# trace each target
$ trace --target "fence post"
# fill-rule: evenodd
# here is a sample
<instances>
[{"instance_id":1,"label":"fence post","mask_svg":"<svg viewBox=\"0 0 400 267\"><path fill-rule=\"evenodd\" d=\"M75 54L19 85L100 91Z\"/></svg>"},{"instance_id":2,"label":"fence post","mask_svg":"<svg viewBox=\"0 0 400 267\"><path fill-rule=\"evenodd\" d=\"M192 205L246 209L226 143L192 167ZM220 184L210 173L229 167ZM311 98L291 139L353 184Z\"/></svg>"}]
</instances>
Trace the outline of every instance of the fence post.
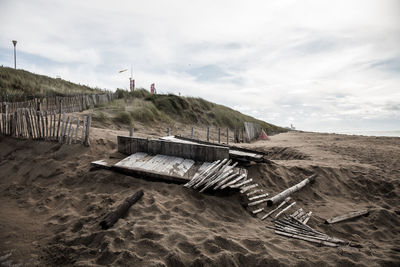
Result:
<instances>
[{"instance_id":1,"label":"fence post","mask_svg":"<svg viewBox=\"0 0 400 267\"><path fill-rule=\"evenodd\" d=\"M209 142L209 136L210 138L209 133L209 125L207 128L207 142Z\"/></svg>"},{"instance_id":2,"label":"fence post","mask_svg":"<svg viewBox=\"0 0 400 267\"><path fill-rule=\"evenodd\" d=\"M130 127L129 132L129 136L132 137L133 135L133 129L134 128Z\"/></svg>"},{"instance_id":3,"label":"fence post","mask_svg":"<svg viewBox=\"0 0 400 267\"><path fill-rule=\"evenodd\" d=\"M191 132L191 137L193 140L194 134L194 127L192 127Z\"/></svg>"},{"instance_id":4,"label":"fence post","mask_svg":"<svg viewBox=\"0 0 400 267\"><path fill-rule=\"evenodd\" d=\"M227 142L226 142L228 146L229 144L229 128L227 128L226 132L227 138Z\"/></svg>"},{"instance_id":5,"label":"fence post","mask_svg":"<svg viewBox=\"0 0 400 267\"><path fill-rule=\"evenodd\" d=\"M167 131L168 136L170 136L170 128L168 126Z\"/></svg>"},{"instance_id":6,"label":"fence post","mask_svg":"<svg viewBox=\"0 0 400 267\"><path fill-rule=\"evenodd\" d=\"M91 119L91 114L89 114L87 118L86 130L85 141L85 145L88 146L90 145L89 135L90 131Z\"/></svg>"},{"instance_id":7,"label":"fence post","mask_svg":"<svg viewBox=\"0 0 400 267\"><path fill-rule=\"evenodd\" d=\"M221 130L222 129L218 128L218 143L222 142L221 141Z\"/></svg>"}]
</instances>

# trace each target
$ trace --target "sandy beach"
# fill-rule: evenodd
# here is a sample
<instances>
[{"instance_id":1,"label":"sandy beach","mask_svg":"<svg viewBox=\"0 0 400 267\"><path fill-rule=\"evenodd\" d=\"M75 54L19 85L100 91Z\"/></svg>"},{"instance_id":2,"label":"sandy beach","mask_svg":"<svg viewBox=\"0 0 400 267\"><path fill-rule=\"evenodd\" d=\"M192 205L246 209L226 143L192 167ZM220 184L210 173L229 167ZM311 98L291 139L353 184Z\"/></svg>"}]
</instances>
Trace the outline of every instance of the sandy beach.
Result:
<instances>
[{"instance_id":1,"label":"sandy beach","mask_svg":"<svg viewBox=\"0 0 400 267\"><path fill-rule=\"evenodd\" d=\"M248 211L238 193L227 193L203 194L176 184L149 181L101 169L90 168L91 161L116 155L116 135L121 132L94 128L90 148L78 144L65 146L50 142L30 141L0 137L0 263L5 266L16 264L23 266L283 266L398 266L400 262L400 138L390 137L371 137L295 132L290 132L272 136L269 141L259 141L241 146L265 152L272 163L253 163L247 166L249 177L265 187L270 194L274 195L314 173L318 175L314 184L308 186L292 196L299 207L312 211L312 217L308 223L311 227L335 237L357 243L360 247L347 247L332 248L276 235L268 226L272 226L271 220L262 221ZM102 230L98 225L102 217L139 189L144 191L144 197L131 207L127 215L108 230ZM323 223L330 217L365 208L371 209L368 216L330 225Z\"/></svg>"}]
</instances>

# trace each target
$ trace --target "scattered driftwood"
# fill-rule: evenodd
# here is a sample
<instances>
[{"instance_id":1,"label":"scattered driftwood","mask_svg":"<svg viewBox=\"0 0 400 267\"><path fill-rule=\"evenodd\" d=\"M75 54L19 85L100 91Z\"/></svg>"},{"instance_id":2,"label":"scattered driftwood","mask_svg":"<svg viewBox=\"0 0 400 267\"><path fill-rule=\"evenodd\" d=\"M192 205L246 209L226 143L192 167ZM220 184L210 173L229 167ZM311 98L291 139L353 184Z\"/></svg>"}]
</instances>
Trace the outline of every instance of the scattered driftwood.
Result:
<instances>
[{"instance_id":1,"label":"scattered driftwood","mask_svg":"<svg viewBox=\"0 0 400 267\"><path fill-rule=\"evenodd\" d=\"M309 183L313 182L315 180L316 174L313 175L305 179L301 182L287 189L275 196L271 198L267 201L267 205L270 206L281 201L289 196L295 192L299 190Z\"/></svg>"},{"instance_id":2,"label":"scattered driftwood","mask_svg":"<svg viewBox=\"0 0 400 267\"><path fill-rule=\"evenodd\" d=\"M102 228L103 229L107 229L113 226L119 219L120 218L125 215L129 208L140 199L143 195L144 194L142 190L140 190L130 197L127 198L116 210L111 212L107 215L104 218L99 224Z\"/></svg>"},{"instance_id":3,"label":"scattered driftwood","mask_svg":"<svg viewBox=\"0 0 400 267\"><path fill-rule=\"evenodd\" d=\"M310 242L332 247L335 247L347 245L352 246L359 247L359 245L355 244L333 237L331 237L308 226L303 224L297 220L292 217L289 217L281 219L275 220L275 227L271 227L267 226L267 228L274 229L276 234L307 241Z\"/></svg>"},{"instance_id":4,"label":"scattered driftwood","mask_svg":"<svg viewBox=\"0 0 400 267\"><path fill-rule=\"evenodd\" d=\"M274 209L262 217L261 220L263 220L270 216L272 214L284 205L291 200L291 197L287 197L282 203L278 205L278 207Z\"/></svg>"},{"instance_id":5,"label":"scattered driftwood","mask_svg":"<svg viewBox=\"0 0 400 267\"><path fill-rule=\"evenodd\" d=\"M368 208L363 210L358 211L354 212L351 212L340 216L329 218L331 219L326 220L326 222L324 223L331 224L339 222L350 219L358 217L365 215L367 215L369 212Z\"/></svg>"}]
</instances>

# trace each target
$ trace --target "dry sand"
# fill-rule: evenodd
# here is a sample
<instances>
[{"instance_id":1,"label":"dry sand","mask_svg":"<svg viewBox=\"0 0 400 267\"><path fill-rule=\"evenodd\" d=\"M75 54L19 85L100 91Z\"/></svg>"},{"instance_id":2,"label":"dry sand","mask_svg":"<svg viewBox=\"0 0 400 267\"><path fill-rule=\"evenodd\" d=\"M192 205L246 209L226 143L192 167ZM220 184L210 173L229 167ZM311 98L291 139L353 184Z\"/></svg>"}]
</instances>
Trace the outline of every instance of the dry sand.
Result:
<instances>
[{"instance_id":1,"label":"dry sand","mask_svg":"<svg viewBox=\"0 0 400 267\"><path fill-rule=\"evenodd\" d=\"M333 236L359 243L363 248L344 247L336 248L322 247L303 241L277 236L265 225L272 225L272 221L260 221L241 205L242 201L237 193L202 194L179 185L147 181L104 170L90 170L90 162L115 154L117 130L109 131L95 128L90 148L79 145L61 146L55 143L19 140L0 137L0 262L4 265L20 264L24 266L108 266L274 266L278 265L321 266L332 265L399 266L400 262L400 138L347 136L341 135L292 132L273 136L270 141L261 141L244 146L261 150L269 154L274 164L252 164L248 166L249 176L265 187L273 195L298 182L314 172L318 174L316 182L293 195L298 207L314 212L308 225ZM98 224L102 216L139 189L143 189L144 197L131 208L125 218L121 219L110 230L101 230ZM372 209L369 216L331 225L323 224L326 218L362 208Z\"/></svg>"}]
</instances>

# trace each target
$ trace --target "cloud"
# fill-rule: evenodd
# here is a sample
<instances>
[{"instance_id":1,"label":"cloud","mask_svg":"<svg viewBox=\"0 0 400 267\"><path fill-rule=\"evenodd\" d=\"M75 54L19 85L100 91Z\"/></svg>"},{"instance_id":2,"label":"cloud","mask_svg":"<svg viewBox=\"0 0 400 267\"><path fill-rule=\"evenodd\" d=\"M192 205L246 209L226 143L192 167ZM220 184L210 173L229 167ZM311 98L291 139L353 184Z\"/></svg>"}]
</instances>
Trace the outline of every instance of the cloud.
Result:
<instances>
[{"instance_id":1,"label":"cloud","mask_svg":"<svg viewBox=\"0 0 400 267\"><path fill-rule=\"evenodd\" d=\"M201 97L236 108L243 112L276 124L286 126L293 122L298 129L313 130L334 130L355 127L370 129L377 127L395 128L399 126L400 82L400 5L398 1L361 0L357 1L245 1L153 1L50 1L20 1L2 0L0 4L0 64L12 66L12 39L17 39L18 66L28 70L53 76L61 75L65 79L104 88L128 88L129 73L118 74L119 70L133 66L137 86L148 88L151 83L155 82L159 92L169 92Z\"/></svg>"}]
</instances>

